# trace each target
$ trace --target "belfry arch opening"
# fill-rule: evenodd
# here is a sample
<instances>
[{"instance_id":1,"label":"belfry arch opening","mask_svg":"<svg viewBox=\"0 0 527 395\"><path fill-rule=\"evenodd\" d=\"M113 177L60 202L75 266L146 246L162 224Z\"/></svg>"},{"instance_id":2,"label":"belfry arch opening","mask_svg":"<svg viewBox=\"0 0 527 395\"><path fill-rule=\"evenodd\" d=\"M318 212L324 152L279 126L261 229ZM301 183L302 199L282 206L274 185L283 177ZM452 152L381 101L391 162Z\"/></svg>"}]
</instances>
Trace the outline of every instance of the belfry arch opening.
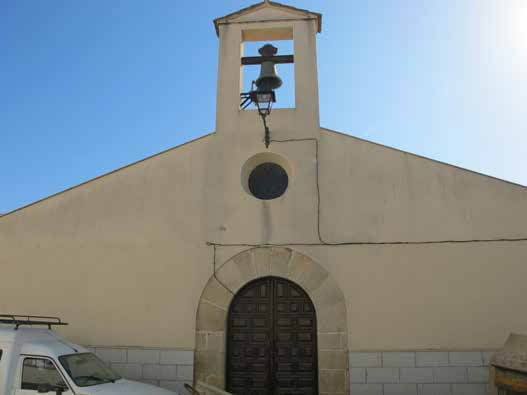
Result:
<instances>
[{"instance_id":1,"label":"belfry arch opening","mask_svg":"<svg viewBox=\"0 0 527 395\"><path fill-rule=\"evenodd\" d=\"M318 394L318 385L317 328L315 307L307 293L298 285L286 279L272 276L252 280L237 292L230 305L227 322L226 361L226 388L228 392L239 394L272 394L279 393Z\"/></svg>"}]
</instances>

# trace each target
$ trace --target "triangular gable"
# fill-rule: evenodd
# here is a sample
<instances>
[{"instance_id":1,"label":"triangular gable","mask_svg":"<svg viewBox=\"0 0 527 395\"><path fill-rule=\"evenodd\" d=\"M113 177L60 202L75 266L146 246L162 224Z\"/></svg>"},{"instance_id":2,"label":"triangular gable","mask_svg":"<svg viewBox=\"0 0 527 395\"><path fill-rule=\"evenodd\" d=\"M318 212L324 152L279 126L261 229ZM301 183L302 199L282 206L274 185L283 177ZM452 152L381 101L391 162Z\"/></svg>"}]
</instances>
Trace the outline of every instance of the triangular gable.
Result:
<instances>
[{"instance_id":1,"label":"triangular gable","mask_svg":"<svg viewBox=\"0 0 527 395\"><path fill-rule=\"evenodd\" d=\"M295 18L300 18L305 19L309 18L316 19L318 28L317 30L320 34L322 26L322 16L321 14L270 1L265 1L248 7L214 20L214 23L217 35L219 35L219 25L222 24L268 20L285 20Z\"/></svg>"}]
</instances>

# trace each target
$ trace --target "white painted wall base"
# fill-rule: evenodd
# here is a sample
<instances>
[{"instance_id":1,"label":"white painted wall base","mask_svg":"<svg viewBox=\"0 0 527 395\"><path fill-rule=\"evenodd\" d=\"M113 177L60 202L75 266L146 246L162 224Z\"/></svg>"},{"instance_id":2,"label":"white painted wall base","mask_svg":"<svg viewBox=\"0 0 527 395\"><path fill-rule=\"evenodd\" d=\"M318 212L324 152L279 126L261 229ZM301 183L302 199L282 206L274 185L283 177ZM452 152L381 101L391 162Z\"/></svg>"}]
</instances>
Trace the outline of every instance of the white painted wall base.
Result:
<instances>
[{"instance_id":1,"label":"white painted wall base","mask_svg":"<svg viewBox=\"0 0 527 395\"><path fill-rule=\"evenodd\" d=\"M349 358L351 391L352 395L485 395L488 391L488 381L489 361L493 351L483 350L479 351L417 351L395 352L349 352ZM193 375L194 351L190 350L140 348L134 347L105 347L91 346L90 349L124 377L156 385L185 394L184 383L192 383Z\"/></svg>"},{"instance_id":2,"label":"white painted wall base","mask_svg":"<svg viewBox=\"0 0 527 395\"><path fill-rule=\"evenodd\" d=\"M482 351L459 352L449 351L420 351L398 352L349 352L351 392L354 395L485 395L488 391L488 380L489 362L492 351L486 350Z\"/></svg>"},{"instance_id":3,"label":"white painted wall base","mask_svg":"<svg viewBox=\"0 0 527 395\"><path fill-rule=\"evenodd\" d=\"M164 349L143 348L133 347L109 347L89 346L89 349L106 362L119 374L126 378L155 385L184 394L188 393L184 388L184 383L192 384L193 376L194 350Z\"/></svg>"}]
</instances>

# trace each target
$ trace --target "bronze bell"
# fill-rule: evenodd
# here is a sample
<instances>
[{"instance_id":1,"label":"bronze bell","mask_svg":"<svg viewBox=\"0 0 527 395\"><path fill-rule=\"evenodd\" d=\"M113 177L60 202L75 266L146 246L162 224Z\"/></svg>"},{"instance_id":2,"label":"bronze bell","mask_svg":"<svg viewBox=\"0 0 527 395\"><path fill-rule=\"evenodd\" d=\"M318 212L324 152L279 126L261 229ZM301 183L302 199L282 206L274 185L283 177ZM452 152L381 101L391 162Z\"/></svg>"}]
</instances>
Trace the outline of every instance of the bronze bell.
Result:
<instances>
[{"instance_id":1,"label":"bronze bell","mask_svg":"<svg viewBox=\"0 0 527 395\"><path fill-rule=\"evenodd\" d=\"M261 65L261 69L259 78L257 79L255 83L259 92L269 92L274 90L278 88L282 85L282 80L277 74L276 69L275 62L271 61L264 61ZM270 44L266 44L261 48L259 49L259 53L264 57L271 57L276 55L278 50L277 48Z\"/></svg>"}]
</instances>

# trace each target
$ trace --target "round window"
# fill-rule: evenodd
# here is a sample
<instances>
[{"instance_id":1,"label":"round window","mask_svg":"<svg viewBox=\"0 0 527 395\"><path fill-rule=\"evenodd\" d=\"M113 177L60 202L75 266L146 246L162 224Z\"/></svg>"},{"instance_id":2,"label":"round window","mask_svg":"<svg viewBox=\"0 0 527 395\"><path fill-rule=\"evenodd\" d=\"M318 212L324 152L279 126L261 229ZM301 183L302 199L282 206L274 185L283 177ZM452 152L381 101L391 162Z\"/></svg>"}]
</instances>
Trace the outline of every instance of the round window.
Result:
<instances>
[{"instance_id":1,"label":"round window","mask_svg":"<svg viewBox=\"0 0 527 395\"><path fill-rule=\"evenodd\" d=\"M251 171L248 181L248 187L253 196L259 199L265 200L269 200L277 198L284 194L288 186L288 176L286 171L278 164L270 162L266 162L258 165Z\"/></svg>"}]
</instances>

